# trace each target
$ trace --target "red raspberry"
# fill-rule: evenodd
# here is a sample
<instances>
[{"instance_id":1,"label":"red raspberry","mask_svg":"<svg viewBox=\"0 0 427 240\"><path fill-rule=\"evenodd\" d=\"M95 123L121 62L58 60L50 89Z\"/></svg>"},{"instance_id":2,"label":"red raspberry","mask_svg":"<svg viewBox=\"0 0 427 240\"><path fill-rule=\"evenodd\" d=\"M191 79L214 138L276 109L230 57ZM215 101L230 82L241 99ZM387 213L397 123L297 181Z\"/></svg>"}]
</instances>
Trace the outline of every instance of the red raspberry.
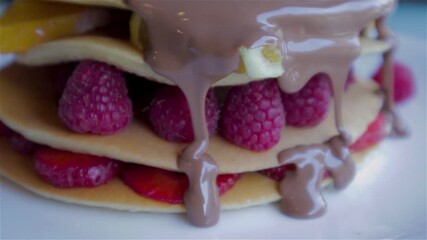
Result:
<instances>
[{"instance_id":1,"label":"red raspberry","mask_svg":"<svg viewBox=\"0 0 427 240\"><path fill-rule=\"evenodd\" d=\"M158 91L148 110L148 117L153 130L161 137L169 141L176 142L189 142L193 141L194 137L190 112L188 104L184 94L182 92L178 87L166 86L159 91ZM207 95L205 103L205 114L209 133L211 134L217 129L217 121L219 112L216 98L212 90L210 90Z\"/></svg>"},{"instance_id":2,"label":"red raspberry","mask_svg":"<svg viewBox=\"0 0 427 240\"><path fill-rule=\"evenodd\" d=\"M289 94L282 92L282 100L286 115L286 123L296 127L305 127L314 126L320 123L327 115L331 98L331 88L329 78L323 74L317 74L311 78L307 84L299 91L295 93Z\"/></svg>"},{"instance_id":3,"label":"red raspberry","mask_svg":"<svg viewBox=\"0 0 427 240\"><path fill-rule=\"evenodd\" d=\"M64 93L60 99L59 112L60 117L67 127L76 132L85 133L102 134L100 135L112 134L121 130L125 129L132 119L132 109L131 102L127 95L127 89L124 77L122 72L114 67L103 63L92 61L82 61L77 67L68 81Z\"/></svg>"},{"instance_id":4,"label":"red raspberry","mask_svg":"<svg viewBox=\"0 0 427 240\"><path fill-rule=\"evenodd\" d=\"M285 118L283 108L280 97L280 92L276 80L255 81L242 86L236 86L230 89L225 101L221 120L223 136L230 141L244 148L256 151L261 151L269 149L279 142L283 128L285 124Z\"/></svg>"},{"instance_id":5,"label":"red raspberry","mask_svg":"<svg viewBox=\"0 0 427 240\"><path fill-rule=\"evenodd\" d=\"M386 136L386 132L385 127L387 120L384 114L380 113L374 121L370 123L370 124L365 132L350 146L350 151L355 152L362 151L369 148L378 143Z\"/></svg>"},{"instance_id":6,"label":"red raspberry","mask_svg":"<svg viewBox=\"0 0 427 240\"><path fill-rule=\"evenodd\" d=\"M147 166L131 164L125 167L122 176L123 181L134 191L142 196L156 200L173 204L178 204L183 203L183 196L189 185L188 177L185 174ZM220 196L233 187L238 179L240 178L240 174L224 174L222 175L218 175L216 182Z\"/></svg>"},{"instance_id":7,"label":"red raspberry","mask_svg":"<svg viewBox=\"0 0 427 240\"><path fill-rule=\"evenodd\" d=\"M164 87L164 85L132 74L126 74L125 76L127 81L128 95L132 102L133 107L134 117L135 118L142 121L147 121L147 111L151 103L155 97L155 95L160 89Z\"/></svg>"},{"instance_id":8,"label":"red raspberry","mask_svg":"<svg viewBox=\"0 0 427 240\"><path fill-rule=\"evenodd\" d=\"M93 187L107 183L118 174L120 167L120 162L104 157L100 157L86 154L82 154L48 148L44 147L38 149L35 155L35 167L38 174L46 181L54 186L62 188Z\"/></svg>"},{"instance_id":9,"label":"red raspberry","mask_svg":"<svg viewBox=\"0 0 427 240\"><path fill-rule=\"evenodd\" d=\"M38 148L40 147L39 144L33 142L27 139L21 135L17 133L13 133L13 134L11 138L12 148L19 153L23 154L28 155L35 153Z\"/></svg>"},{"instance_id":10,"label":"red raspberry","mask_svg":"<svg viewBox=\"0 0 427 240\"><path fill-rule=\"evenodd\" d=\"M0 137L7 137L11 136L13 131L0 120Z\"/></svg>"},{"instance_id":11,"label":"red raspberry","mask_svg":"<svg viewBox=\"0 0 427 240\"><path fill-rule=\"evenodd\" d=\"M77 65L76 63L68 63L60 66L57 76L54 83L54 90L57 97L60 98L62 95L64 91L67 84L68 79L70 78Z\"/></svg>"},{"instance_id":12,"label":"red raspberry","mask_svg":"<svg viewBox=\"0 0 427 240\"><path fill-rule=\"evenodd\" d=\"M398 103L402 102L408 99L413 95L415 90L414 81L414 77L409 67L402 63L396 61L393 63L394 85L394 102ZM381 66L373 76L374 80L380 85L382 85L382 72L383 66Z\"/></svg>"}]
</instances>

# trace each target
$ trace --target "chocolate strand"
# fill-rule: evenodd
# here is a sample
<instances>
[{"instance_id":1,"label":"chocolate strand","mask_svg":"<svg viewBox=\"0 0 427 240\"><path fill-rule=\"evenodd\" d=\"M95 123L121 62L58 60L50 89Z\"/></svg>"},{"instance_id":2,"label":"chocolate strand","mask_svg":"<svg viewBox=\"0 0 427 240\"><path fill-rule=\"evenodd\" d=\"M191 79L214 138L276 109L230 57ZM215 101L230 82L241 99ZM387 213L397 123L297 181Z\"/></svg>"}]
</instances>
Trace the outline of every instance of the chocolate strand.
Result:
<instances>
[{"instance_id":1,"label":"chocolate strand","mask_svg":"<svg viewBox=\"0 0 427 240\"><path fill-rule=\"evenodd\" d=\"M386 22L386 18L387 17L383 16L378 19L375 22L376 29L378 33L378 39L388 42L391 46L390 50L389 50L383 54L383 62L382 77L381 81L385 92L385 99L384 110L389 118L391 123L392 129L390 135L403 136L408 135L408 131L404 124L397 113L395 109L394 102L394 80L393 63L395 50L397 46L396 38L393 32L387 27Z\"/></svg>"},{"instance_id":2,"label":"chocolate strand","mask_svg":"<svg viewBox=\"0 0 427 240\"><path fill-rule=\"evenodd\" d=\"M321 216L325 213L327 205L325 200L321 192L321 183L326 170L330 173L336 189L342 189L349 185L354 177L355 173L355 167L350 155L348 147L344 140L339 136L335 136L325 143L305 146L298 146L291 149L282 150L278 157L280 164L296 164L296 169L294 173L286 176L280 183L279 190L282 196L281 206L284 214L298 218L313 218Z\"/></svg>"}]
</instances>

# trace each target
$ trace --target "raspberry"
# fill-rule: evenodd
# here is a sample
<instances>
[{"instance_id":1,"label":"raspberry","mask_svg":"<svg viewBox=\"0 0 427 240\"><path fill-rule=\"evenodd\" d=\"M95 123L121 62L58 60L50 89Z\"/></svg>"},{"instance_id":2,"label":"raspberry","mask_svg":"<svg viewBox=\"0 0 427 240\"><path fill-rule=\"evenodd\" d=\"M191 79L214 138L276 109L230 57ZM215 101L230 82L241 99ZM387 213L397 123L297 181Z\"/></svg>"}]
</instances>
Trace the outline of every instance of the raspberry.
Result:
<instances>
[{"instance_id":1,"label":"raspberry","mask_svg":"<svg viewBox=\"0 0 427 240\"><path fill-rule=\"evenodd\" d=\"M282 100L286 115L286 123L296 127L305 127L314 126L320 123L327 115L331 97L331 88L329 78L323 74L317 74L311 78L307 84L299 91L295 93L289 94L282 92Z\"/></svg>"},{"instance_id":2,"label":"raspberry","mask_svg":"<svg viewBox=\"0 0 427 240\"><path fill-rule=\"evenodd\" d=\"M183 203L183 196L189 185L188 177L185 174L147 166L133 164L129 164L124 169L122 176L123 181L134 191L142 196L156 200L173 204L178 204ZM218 175L216 182L220 196L233 187L238 179L240 178L240 174L224 174L222 175Z\"/></svg>"},{"instance_id":3,"label":"raspberry","mask_svg":"<svg viewBox=\"0 0 427 240\"><path fill-rule=\"evenodd\" d=\"M33 142L27 139L21 135L17 133L13 133L11 138L12 148L19 153L23 154L28 155L35 153L38 148L39 148L39 144Z\"/></svg>"},{"instance_id":4,"label":"raspberry","mask_svg":"<svg viewBox=\"0 0 427 240\"><path fill-rule=\"evenodd\" d=\"M76 63L68 63L60 66L57 76L54 83L54 89L55 93L58 98L59 99L62 95L64 91L67 84L67 82L70 77L75 69L77 65Z\"/></svg>"},{"instance_id":5,"label":"raspberry","mask_svg":"<svg viewBox=\"0 0 427 240\"><path fill-rule=\"evenodd\" d=\"M261 151L269 149L279 142L283 128L285 124L285 118L283 108L280 97L280 91L275 80L255 81L242 86L236 86L230 89L225 101L221 121L222 129L222 133L225 138L239 146L248 149L256 151Z\"/></svg>"},{"instance_id":6,"label":"raspberry","mask_svg":"<svg viewBox=\"0 0 427 240\"><path fill-rule=\"evenodd\" d=\"M47 182L57 187L64 188L89 187L95 187L107 183L118 174L120 167L120 162L107 158L84 154L75 153L44 147L38 149L35 155L35 167L38 174Z\"/></svg>"},{"instance_id":7,"label":"raspberry","mask_svg":"<svg viewBox=\"0 0 427 240\"><path fill-rule=\"evenodd\" d=\"M362 151L380 142L386 135L385 124L386 126L387 121L386 117L382 114L380 113L374 121L370 123L370 124L365 132L351 145L350 146L350 150L353 152L357 152Z\"/></svg>"},{"instance_id":8,"label":"raspberry","mask_svg":"<svg viewBox=\"0 0 427 240\"><path fill-rule=\"evenodd\" d=\"M7 126L0 120L0 137L8 137L12 135L12 130Z\"/></svg>"},{"instance_id":9,"label":"raspberry","mask_svg":"<svg viewBox=\"0 0 427 240\"><path fill-rule=\"evenodd\" d=\"M188 104L184 94L182 92L178 87L166 86L158 91L148 110L148 117L153 130L161 137L169 141L176 142L189 142L193 141L194 137L190 112ZM209 133L211 134L216 130L219 111L216 98L212 90L210 90L207 95L205 103L205 114Z\"/></svg>"},{"instance_id":10,"label":"raspberry","mask_svg":"<svg viewBox=\"0 0 427 240\"><path fill-rule=\"evenodd\" d=\"M409 67L402 63L396 61L393 63L394 85L394 95L393 97L395 102L398 103L402 102L408 99L413 95L415 90L414 81L414 77ZM380 85L382 85L382 74L383 66L381 66L373 76L374 80Z\"/></svg>"},{"instance_id":11,"label":"raspberry","mask_svg":"<svg viewBox=\"0 0 427 240\"><path fill-rule=\"evenodd\" d=\"M147 111L152 101L155 97L157 91L165 85L131 74L126 74L127 87L129 91L128 95L132 102L133 107L134 117L135 118L142 121L147 121Z\"/></svg>"},{"instance_id":12,"label":"raspberry","mask_svg":"<svg viewBox=\"0 0 427 240\"><path fill-rule=\"evenodd\" d=\"M111 134L125 129L132 119L132 109L131 102L127 95L127 89L124 77L122 72L114 67L103 63L92 61L82 61L77 67L68 81L63 94L60 100L59 111L59 116L68 128L76 132L83 133L90 133L104 135Z\"/></svg>"}]
</instances>

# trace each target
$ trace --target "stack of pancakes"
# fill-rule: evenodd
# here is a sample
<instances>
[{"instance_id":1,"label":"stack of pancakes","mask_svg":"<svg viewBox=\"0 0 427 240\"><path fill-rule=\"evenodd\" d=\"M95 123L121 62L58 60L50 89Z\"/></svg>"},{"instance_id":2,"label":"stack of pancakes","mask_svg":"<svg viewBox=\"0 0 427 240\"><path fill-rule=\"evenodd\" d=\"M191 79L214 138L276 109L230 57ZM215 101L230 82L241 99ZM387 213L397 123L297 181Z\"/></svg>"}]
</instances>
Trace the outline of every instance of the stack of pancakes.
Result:
<instances>
[{"instance_id":1,"label":"stack of pancakes","mask_svg":"<svg viewBox=\"0 0 427 240\"><path fill-rule=\"evenodd\" d=\"M58 149L107 157L125 162L140 164L175 171L183 171L178 168L177 157L187 144L172 143L160 138L145 123L135 120L122 132L108 136L101 136L75 133L64 127L58 116L57 98L51 84L54 80L55 65L68 62L73 62L90 59L113 65L125 72L139 76L142 82L154 81L159 83L173 85L174 82L158 73L146 62L144 49L135 45L135 41L100 30L96 29L86 32L49 40L16 53L16 64L0 71L0 120L12 129L31 141ZM254 152L232 144L217 133L210 137L207 153L216 161L220 173L242 173L241 178L231 190L220 198L222 209L234 209L269 203L280 200L280 196L277 182L256 171L279 166L277 158L280 151L300 145L320 144L337 135L334 116L334 106L331 105L327 118L320 124L314 127L304 128L285 127L280 142L271 149L261 152ZM27 189L42 196L67 202L132 211L171 212L185 212L185 205L164 203L145 198L135 193L119 179L115 179L107 184L94 188L61 189L44 182L35 171L30 157L13 152L7 138L0 140L0 174ZM383 97L378 92L379 87L372 81L357 80L344 95L342 105L342 114L343 124L354 141L361 136L383 107ZM116 0L57 0L66 4L83 4L95 9L107 9L129 19L133 13L126 1ZM369 37L370 34L360 34L361 55L386 53L392 46L388 42ZM215 82L214 88L228 87L260 80L237 68L236 71ZM360 162L368 158L373 148L366 152L353 154L353 161ZM367 24L362 32L374 31L372 24Z\"/></svg>"}]
</instances>

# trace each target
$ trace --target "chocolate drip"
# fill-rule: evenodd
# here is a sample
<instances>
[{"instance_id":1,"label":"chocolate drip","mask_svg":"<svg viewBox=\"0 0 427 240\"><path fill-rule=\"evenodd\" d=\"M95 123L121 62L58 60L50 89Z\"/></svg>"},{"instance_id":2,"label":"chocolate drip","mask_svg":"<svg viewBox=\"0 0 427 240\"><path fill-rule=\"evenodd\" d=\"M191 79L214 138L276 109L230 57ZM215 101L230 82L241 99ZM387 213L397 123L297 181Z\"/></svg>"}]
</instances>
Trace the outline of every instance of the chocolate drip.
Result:
<instances>
[{"instance_id":1,"label":"chocolate drip","mask_svg":"<svg viewBox=\"0 0 427 240\"><path fill-rule=\"evenodd\" d=\"M321 193L321 184L325 171L329 171L334 181L334 188L341 189L347 186L353 178L355 173L355 168L352 160L351 160L349 151L344 139L338 136L335 136L325 143L321 144L302 146L298 146L291 149L287 149L280 152L278 157L280 164L296 164L296 171L285 177L280 183L280 192L282 196L282 211L287 215L298 218L313 218L323 215L326 210L326 203Z\"/></svg>"},{"instance_id":2,"label":"chocolate drip","mask_svg":"<svg viewBox=\"0 0 427 240\"><path fill-rule=\"evenodd\" d=\"M219 220L220 207L218 191L216 185L216 178L218 174L218 167L212 158L208 154L204 153L207 143L201 143L196 141L184 149L178 160L178 167L186 173L189 179L189 189L185 192L184 201L187 206L193 206L191 207L187 207L187 215L190 221L195 225L204 227L205 226L211 226L217 223Z\"/></svg>"},{"instance_id":3,"label":"chocolate drip","mask_svg":"<svg viewBox=\"0 0 427 240\"><path fill-rule=\"evenodd\" d=\"M195 139L192 143L183 150L178 159L178 168L186 174L189 180L189 188L185 194L184 198L184 202L187 207L187 216L191 223L197 226L205 227L214 225L219 221L220 209L219 195L216 184L216 180L218 173L218 167L214 160L206 153L209 143L209 136L206 123L205 106L205 100L209 89L215 81L215 79L220 79L220 76L215 76L218 72L210 72L208 67L212 64L222 65L216 58L206 58L190 63L182 70L168 71L153 65L153 70L175 82L178 87L182 90L189 104ZM221 66L220 68L225 69Z\"/></svg>"},{"instance_id":4,"label":"chocolate drip","mask_svg":"<svg viewBox=\"0 0 427 240\"><path fill-rule=\"evenodd\" d=\"M383 65L382 80L383 89L385 92L385 98L384 111L387 115L390 120L392 128L391 135L404 136L408 134L408 130L400 118L395 109L394 104L394 82L393 63L395 51L397 44L396 38L393 32L387 27L386 22L386 18L387 17L383 16L378 19L375 22L376 29L378 33L378 39L388 42L391 46L390 50L383 54Z\"/></svg>"},{"instance_id":5,"label":"chocolate drip","mask_svg":"<svg viewBox=\"0 0 427 240\"><path fill-rule=\"evenodd\" d=\"M185 172L189 179L189 188L185 194L184 198L184 202L187 207L187 215L189 220L195 225L204 227L215 225L219 220L220 207L219 196L216 184L216 178L218 174L218 167L214 160L206 153L209 142L209 136L206 124L205 105L205 99L210 86L209 79L202 79L192 75L187 79L194 79L188 82L192 85L179 85L186 96L189 104L193 128L194 129L195 141L184 149L178 160L178 168ZM188 72L193 74L196 70Z\"/></svg>"},{"instance_id":6,"label":"chocolate drip","mask_svg":"<svg viewBox=\"0 0 427 240\"><path fill-rule=\"evenodd\" d=\"M190 221L198 226L211 226L219 220L219 198L215 183L218 170L214 161L206 152L209 141L205 119L204 101L208 90L213 84L239 68L240 59L239 47L254 48L269 45L276 47L281 50L284 73L278 80L283 91L294 92L302 88L312 76L318 73L329 74L334 92L336 125L341 143L345 145L351 141L343 126L341 116L341 101L345 81L349 67L360 51L358 34L366 24L390 11L394 0L362 1L334 0L310 1L293 0L281 1L236 1L190 0L185 1L169 0L127 0L128 5L143 17L148 30L149 46L144 53L146 61L154 71L170 80L182 89L189 103L195 139L181 154L178 160L178 167L189 176L190 187L184 199ZM319 168L314 165L325 166L332 171L336 179L341 179L341 168L336 169L329 164L334 158L320 156L331 154L332 149L324 144L308 152L315 151L318 161L309 161L313 167L307 169L307 176L318 175L311 172ZM307 191L308 186L298 185Z\"/></svg>"}]
</instances>

